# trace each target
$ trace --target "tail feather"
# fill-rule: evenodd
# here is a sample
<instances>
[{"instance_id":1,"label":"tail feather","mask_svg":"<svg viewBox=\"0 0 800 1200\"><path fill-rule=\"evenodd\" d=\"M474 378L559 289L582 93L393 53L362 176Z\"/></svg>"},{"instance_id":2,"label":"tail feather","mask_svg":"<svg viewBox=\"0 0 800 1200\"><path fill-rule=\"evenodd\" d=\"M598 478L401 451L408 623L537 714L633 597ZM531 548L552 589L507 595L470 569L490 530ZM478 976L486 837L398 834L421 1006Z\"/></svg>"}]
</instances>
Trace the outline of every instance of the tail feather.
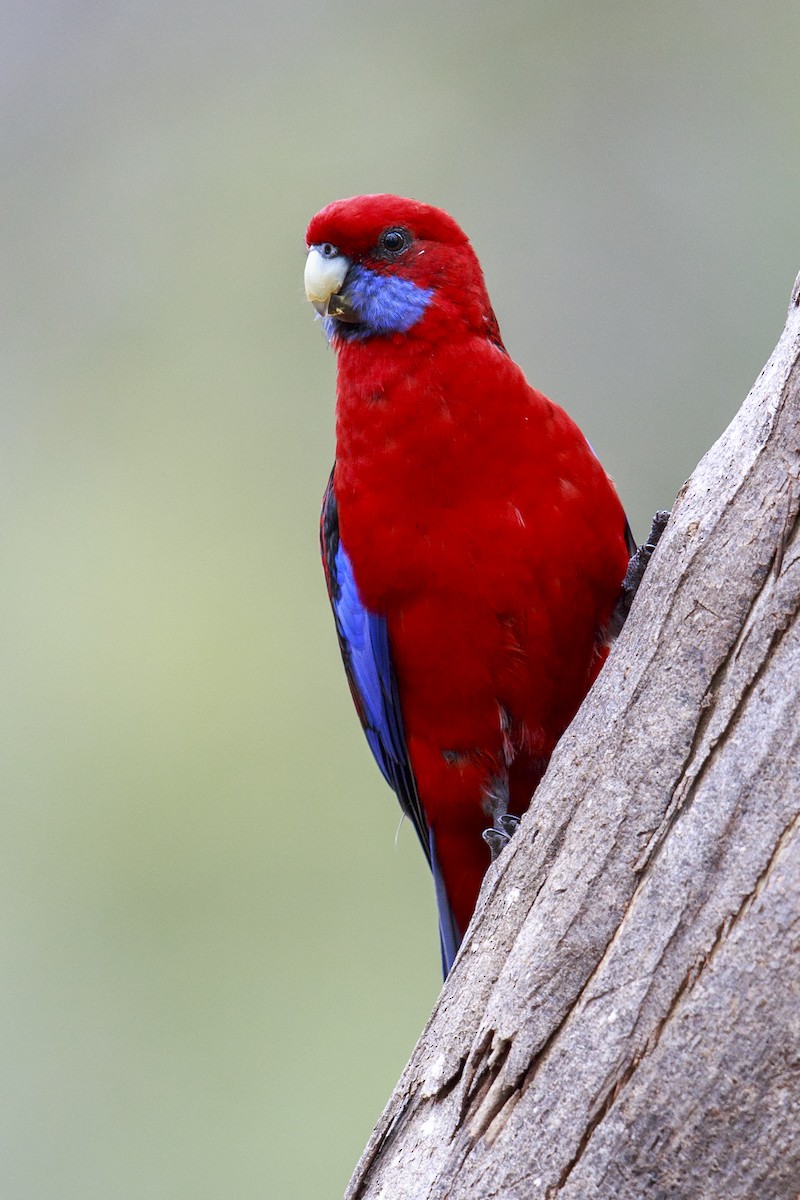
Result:
<instances>
[{"instance_id":1,"label":"tail feather","mask_svg":"<svg viewBox=\"0 0 800 1200\"><path fill-rule=\"evenodd\" d=\"M429 839L430 859L433 876L438 913L443 975L446 978L453 964L463 936L458 927L448 898L441 869L437 857L433 831L429 829Z\"/></svg>"}]
</instances>

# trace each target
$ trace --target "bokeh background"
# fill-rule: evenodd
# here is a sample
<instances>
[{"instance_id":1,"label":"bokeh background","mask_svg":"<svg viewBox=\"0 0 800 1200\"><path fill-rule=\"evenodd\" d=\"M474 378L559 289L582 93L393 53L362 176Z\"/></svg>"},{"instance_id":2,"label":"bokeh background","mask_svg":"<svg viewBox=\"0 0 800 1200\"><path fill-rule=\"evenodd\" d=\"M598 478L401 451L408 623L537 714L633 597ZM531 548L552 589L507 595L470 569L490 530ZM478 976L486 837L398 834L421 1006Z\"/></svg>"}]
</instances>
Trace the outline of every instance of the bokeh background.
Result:
<instances>
[{"instance_id":1,"label":"bokeh background","mask_svg":"<svg viewBox=\"0 0 800 1200\"><path fill-rule=\"evenodd\" d=\"M800 6L793 0L547 4L263 2L6 0L0 20L3 458L0 505L1 1004L0 1193L5 1200L243 1200L339 1196L439 991L439 962L431 886L411 828L397 830L398 810L373 765L350 706L317 558L317 512L332 458L334 361L302 295L305 222L329 199L365 191L394 190L445 206L466 226L481 257L507 345L534 381L575 415L618 484L640 537L738 407L776 340L798 268Z\"/></svg>"}]
</instances>

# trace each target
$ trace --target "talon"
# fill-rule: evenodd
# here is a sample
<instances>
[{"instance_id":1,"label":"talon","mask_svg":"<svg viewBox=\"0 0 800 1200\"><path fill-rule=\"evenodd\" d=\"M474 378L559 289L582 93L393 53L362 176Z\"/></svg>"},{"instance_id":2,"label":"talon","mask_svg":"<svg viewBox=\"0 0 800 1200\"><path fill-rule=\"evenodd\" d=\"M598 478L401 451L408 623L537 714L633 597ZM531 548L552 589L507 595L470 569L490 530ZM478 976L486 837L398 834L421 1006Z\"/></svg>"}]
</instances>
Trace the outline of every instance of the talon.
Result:
<instances>
[{"instance_id":1,"label":"talon","mask_svg":"<svg viewBox=\"0 0 800 1200\"><path fill-rule=\"evenodd\" d=\"M496 861L502 851L509 842L516 832L520 824L520 817L505 813L497 816L493 827L482 831L482 837L489 847L492 862Z\"/></svg>"},{"instance_id":2,"label":"talon","mask_svg":"<svg viewBox=\"0 0 800 1200\"><path fill-rule=\"evenodd\" d=\"M494 863L510 841L510 834L495 828L490 828L482 831L482 837L489 847L491 858L491 862Z\"/></svg>"},{"instance_id":3,"label":"talon","mask_svg":"<svg viewBox=\"0 0 800 1200\"><path fill-rule=\"evenodd\" d=\"M658 510L653 518L650 532L643 548L650 551L650 555L654 551L666 527L672 510Z\"/></svg>"},{"instance_id":4,"label":"talon","mask_svg":"<svg viewBox=\"0 0 800 1200\"><path fill-rule=\"evenodd\" d=\"M511 814L507 813L498 819L497 824L498 831L504 834L509 839L515 834L520 824L520 818Z\"/></svg>"}]
</instances>

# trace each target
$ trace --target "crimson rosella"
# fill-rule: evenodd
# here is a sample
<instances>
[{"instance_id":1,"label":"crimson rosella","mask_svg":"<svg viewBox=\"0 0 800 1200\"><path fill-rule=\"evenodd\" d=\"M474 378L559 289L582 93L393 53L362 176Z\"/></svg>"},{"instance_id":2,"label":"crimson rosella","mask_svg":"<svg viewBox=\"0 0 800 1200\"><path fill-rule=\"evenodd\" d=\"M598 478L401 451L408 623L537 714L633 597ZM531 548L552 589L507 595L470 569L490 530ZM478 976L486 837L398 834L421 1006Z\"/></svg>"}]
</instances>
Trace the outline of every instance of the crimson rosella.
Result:
<instances>
[{"instance_id":1,"label":"crimson rosella","mask_svg":"<svg viewBox=\"0 0 800 1200\"><path fill-rule=\"evenodd\" d=\"M449 970L471 916L489 859L486 841L498 851L529 802L558 739L573 717L608 653L613 614L633 546L624 513L611 481L575 423L562 409L531 387L503 345L477 257L461 228L441 209L383 193L336 201L309 222L305 287L338 358L335 464L324 499L321 526L323 558L340 646L357 711L376 761L414 825L434 875L444 971Z\"/></svg>"}]
</instances>

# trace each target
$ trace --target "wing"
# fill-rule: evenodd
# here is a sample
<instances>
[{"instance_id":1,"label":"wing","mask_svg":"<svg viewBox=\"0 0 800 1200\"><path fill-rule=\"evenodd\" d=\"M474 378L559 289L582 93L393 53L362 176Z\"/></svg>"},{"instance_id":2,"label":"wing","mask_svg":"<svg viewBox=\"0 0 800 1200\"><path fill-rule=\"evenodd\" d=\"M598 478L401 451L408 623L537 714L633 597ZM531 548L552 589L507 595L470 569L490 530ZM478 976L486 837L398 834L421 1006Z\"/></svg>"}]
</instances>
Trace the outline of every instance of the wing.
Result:
<instances>
[{"instance_id":1,"label":"wing","mask_svg":"<svg viewBox=\"0 0 800 1200\"><path fill-rule=\"evenodd\" d=\"M332 474L323 501L321 524L321 546L327 584L340 647L350 688L361 723L373 754L383 775L398 797L402 810L411 820L433 874L438 914L443 972L446 977L454 960L462 938L450 905L436 853L433 831L429 829L418 794L406 744L396 679L392 665L386 618L365 608L359 595L351 562L340 539L337 507Z\"/></svg>"},{"instance_id":2,"label":"wing","mask_svg":"<svg viewBox=\"0 0 800 1200\"><path fill-rule=\"evenodd\" d=\"M351 691L360 720L372 752L384 777L397 795L403 812L411 819L427 859L431 865L430 831L419 799L406 744L395 675L392 667L386 618L366 609L360 599L350 560L339 536L338 513L334 491L332 474L324 497L321 522L321 545L327 583L340 647Z\"/></svg>"}]
</instances>

